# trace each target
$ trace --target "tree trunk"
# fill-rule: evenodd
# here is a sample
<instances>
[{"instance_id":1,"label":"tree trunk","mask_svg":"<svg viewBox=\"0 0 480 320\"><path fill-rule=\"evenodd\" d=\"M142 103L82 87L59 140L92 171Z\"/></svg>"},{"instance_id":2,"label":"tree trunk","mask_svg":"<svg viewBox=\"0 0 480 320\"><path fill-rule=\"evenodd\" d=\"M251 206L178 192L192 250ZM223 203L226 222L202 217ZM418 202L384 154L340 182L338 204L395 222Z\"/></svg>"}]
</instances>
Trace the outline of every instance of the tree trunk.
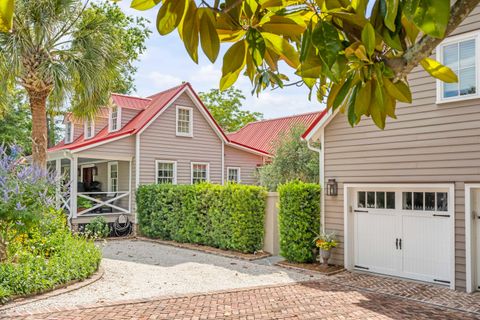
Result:
<instances>
[{"instance_id":1,"label":"tree trunk","mask_svg":"<svg viewBox=\"0 0 480 320\"><path fill-rule=\"evenodd\" d=\"M50 148L54 146L55 144L55 138L56 134L55 132L56 128L55 121L55 116L51 114L49 114L47 119L48 125L48 148Z\"/></svg>"},{"instance_id":2,"label":"tree trunk","mask_svg":"<svg viewBox=\"0 0 480 320\"><path fill-rule=\"evenodd\" d=\"M48 91L36 91L28 90L30 105L32 116L32 152L33 164L46 171L47 148L48 140L47 117L46 104L49 93Z\"/></svg>"}]
</instances>

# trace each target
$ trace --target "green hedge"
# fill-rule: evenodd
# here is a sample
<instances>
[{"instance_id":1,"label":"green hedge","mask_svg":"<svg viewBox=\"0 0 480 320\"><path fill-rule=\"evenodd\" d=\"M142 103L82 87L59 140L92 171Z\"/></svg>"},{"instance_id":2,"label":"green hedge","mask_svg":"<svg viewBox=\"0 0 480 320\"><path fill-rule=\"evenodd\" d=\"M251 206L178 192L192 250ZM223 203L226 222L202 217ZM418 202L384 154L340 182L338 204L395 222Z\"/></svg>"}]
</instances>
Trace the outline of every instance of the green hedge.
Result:
<instances>
[{"instance_id":1,"label":"green hedge","mask_svg":"<svg viewBox=\"0 0 480 320\"><path fill-rule=\"evenodd\" d=\"M251 253L262 249L263 243L266 192L263 187L229 184L224 186L205 183L192 185L175 185L165 184L140 186L137 192L137 210L140 232L148 237L207 245L224 249L228 249Z\"/></svg>"},{"instance_id":2,"label":"green hedge","mask_svg":"<svg viewBox=\"0 0 480 320\"><path fill-rule=\"evenodd\" d=\"M280 254L289 261L302 263L307 262L313 262L315 258L313 251L315 248L314 239L318 234L320 226L320 186L317 184L294 181L281 185L278 189L280 197L279 223L280 231Z\"/></svg>"},{"instance_id":3,"label":"green hedge","mask_svg":"<svg viewBox=\"0 0 480 320\"><path fill-rule=\"evenodd\" d=\"M101 251L95 247L93 242L72 234L65 224L64 214L60 212L52 212L50 216L45 217L40 223L25 234L17 234L14 241L9 244L10 257L9 261L0 264L0 304L8 301L11 297L43 292L60 284L75 280L86 279L98 269L101 258Z\"/></svg>"}]
</instances>

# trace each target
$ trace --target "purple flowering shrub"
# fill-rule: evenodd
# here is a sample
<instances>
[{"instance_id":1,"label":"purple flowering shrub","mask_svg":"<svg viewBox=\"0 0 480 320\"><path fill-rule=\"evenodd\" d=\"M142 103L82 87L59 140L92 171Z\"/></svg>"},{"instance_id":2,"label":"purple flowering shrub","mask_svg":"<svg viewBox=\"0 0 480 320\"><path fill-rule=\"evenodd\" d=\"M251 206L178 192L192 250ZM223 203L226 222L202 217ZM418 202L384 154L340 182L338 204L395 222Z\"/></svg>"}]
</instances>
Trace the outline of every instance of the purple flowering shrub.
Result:
<instances>
[{"instance_id":1,"label":"purple flowering shrub","mask_svg":"<svg viewBox=\"0 0 480 320\"><path fill-rule=\"evenodd\" d=\"M12 146L8 148L8 153L6 147L0 145L0 262L5 261L8 257L7 245L16 235L24 233L29 230L32 226L38 224L47 214L51 213L50 208L54 207L55 180L53 175L30 164L22 156L22 152L20 148L16 146Z\"/></svg>"}]
</instances>

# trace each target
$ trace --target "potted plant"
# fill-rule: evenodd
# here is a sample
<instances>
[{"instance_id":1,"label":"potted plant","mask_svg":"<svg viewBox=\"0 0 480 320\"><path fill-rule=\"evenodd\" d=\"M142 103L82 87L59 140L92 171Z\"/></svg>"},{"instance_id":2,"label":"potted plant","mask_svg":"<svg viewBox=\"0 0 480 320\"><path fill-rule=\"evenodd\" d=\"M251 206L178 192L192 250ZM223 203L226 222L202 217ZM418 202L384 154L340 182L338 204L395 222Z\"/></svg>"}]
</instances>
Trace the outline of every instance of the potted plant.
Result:
<instances>
[{"instance_id":1,"label":"potted plant","mask_svg":"<svg viewBox=\"0 0 480 320\"><path fill-rule=\"evenodd\" d=\"M320 256L322 260L323 264L327 265L328 267L328 260L330 259L331 255L331 249L335 248L338 244L335 233L331 233L321 232L314 240L315 244L317 248L319 248L320 252Z\"/></svg>"},{"instance_id":2,"label":"potted plant","mask_svg":"<svg viewBox=\"0 0 480 320\"><path fill-rule=\"evenodd\" d=\"M86 199L82 197L78 197L77 200L77 212L81 212L85 210L89 209L93 207L93 205L90 200Z\"/></svg>"}]
</instances>

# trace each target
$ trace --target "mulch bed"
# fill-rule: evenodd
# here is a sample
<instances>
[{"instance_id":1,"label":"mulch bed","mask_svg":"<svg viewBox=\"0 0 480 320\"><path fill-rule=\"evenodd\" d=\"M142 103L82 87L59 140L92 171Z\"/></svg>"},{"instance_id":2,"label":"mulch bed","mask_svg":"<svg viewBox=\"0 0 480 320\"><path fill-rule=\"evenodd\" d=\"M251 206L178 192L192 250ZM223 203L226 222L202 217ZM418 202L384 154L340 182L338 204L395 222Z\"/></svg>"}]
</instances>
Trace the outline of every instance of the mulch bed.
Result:
<instances>
[{"instance_id":1,"label":"mulch bed","mask_svg":"<svg viewBox=\"0 0 480 320\"><path fill-rule=\"evenodd\" d=\"M156 239L152 239L144 237L137 237L133 240L145 241L182 248L192 250L200 251L205 253L214 254L230 258L234 258L239 259L250 261L256 260L264 258L271 256L271 254L267 252L261 251L252 254L246 253L230 250L226 250L203 245L188 243L180 243L175 241L171 241Z\"/></svg>"},{"instance_id":2,"label":"mulch bed","mask_svg":"<svg viewBox=\"0 0 480 320\"><path fill-rule=\"evenodd\" d=\"M344 266L331 265L325 266L324 264L316 263L296 263L285 261L279 261L276 265L287 268L291 269L307 271L312 271L320 273L323 275L330 276L344 271Z\"/></svg>"}]
</instances>

